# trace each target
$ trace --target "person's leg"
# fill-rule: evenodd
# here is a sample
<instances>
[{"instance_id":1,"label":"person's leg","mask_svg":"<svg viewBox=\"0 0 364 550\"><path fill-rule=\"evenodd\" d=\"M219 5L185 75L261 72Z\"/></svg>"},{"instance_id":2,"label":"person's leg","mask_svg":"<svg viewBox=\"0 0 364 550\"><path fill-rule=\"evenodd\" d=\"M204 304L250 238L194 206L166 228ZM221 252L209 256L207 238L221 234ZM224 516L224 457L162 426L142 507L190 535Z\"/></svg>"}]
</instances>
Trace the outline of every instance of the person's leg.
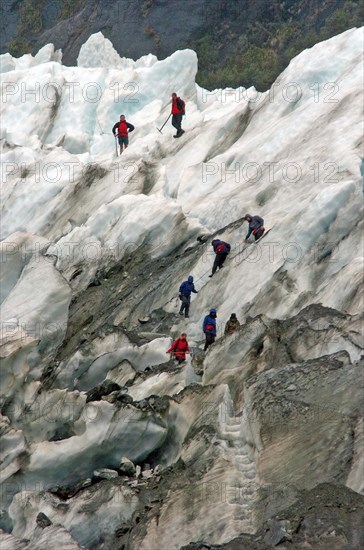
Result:
<instances>
[{"instance_id":1,"label":"person's leg","mask_svg":"<svg viewBox=\"0 0 364 550\"><path fill-rule=\"evenodd\" d=\"M187 305L186 296L184 295L182 295L180 311L180 314L183 315L183 314L186 309L186 303Z\"/></svg>"},{"instance_id":2,"label":"person's leg","mask_svg":"<svg viewBox=\"0 0 364 550\"><path fill-rule=\"evenodd\" d=\"M176 127L177 131L175 137L180 137L184 132L181 128L182 118L182 114L177 114L173 116L175 117L175 122L174 126Z\"/></svg>"},{"instance_id":3,"label":"person's leg","mask_svg":"<svg viewBox=\"0 0 364 550\"><path fill-rule=\"evenodd\" d=\"M172 125L175 129L176 127L177 133L176 131L175 137L177 136L178 132L178 128L179 128L178 124L177 115L173 114L172 117Z\"/></svg>"},{"instance_id":4,"label":"person's leg","mask_svg":"<svg viewBox=\"0 0 364 550\"><path fill-rule=\"evenodd\" d=\"M190 301L188 300L185 305L185 317L188 318L189 316Z\"/></svg>"},{"instance_id":5,"label":"person's leg","mask_svg":"<svg viewBox=\"0 0 364 550\"><path fill-rule=\"evenodd\" d=\"M126 137L122 137L122 142L124 149L125 150L128 146L128 138Z\"/></svg>"},{"instance_id":6,"label":"person's leg","mask_svg":"<svg viewBox=\"0 0 364 550\"><path fill-rule=\"evenodd\" d=\"M219 269L221 269L227 257L227 254L225 253L223 253L219 255L219 266L218 264Z\"/></svg>"},{"instance_id":7,"label":"person's leg","mask_svg":"<svg viewBox=\"0 0 364 550\"><path fill-rule=\"evenodd\" d=\"M212 269L212 275L214 275L219 264L219 254L216 254L214 262Z\"/></svg>"},{"instance_id":8,"label":"person's leg","mask_svg":"<svg viewBox=\"0 0 364 550\"><path fill-rule=\"evenodd\" d=\"M208 336L210 335L206 334L205 335L205 340L204 351L206 351L207 350L209 345L208 340Z\"/></svg>"},{"instance_id":9,"label":"person's leg","mask_svg":"<svg viewBox=\"0 0 364 550\"><path fill-rule=\"evenodd\" d=\"M263 228L262 228L258 229L258 230L254 236L255 236L255 241L256 241L260 238L261 238L264 233L265 229Z\"/></svg>"},{"instance_id":10,"label":"person's leg","mask_svg":"<svg viewBox=\"0 0 364 550\"><path fill-rule=\"evenodd\" d=\"M189 317L190 298L190 296L186 296L185 299L185 305L184 309L185 313L185 317Z\"/></svg>"},{"instance_id":11,"label":"person's leg","mask_svg":"<svg viewBox=\"0 0 364 550\"><path fill-rule=\"evenodd\" d=\"M214 343L215 339L215 336L209 333L208 333L204 336L206 336L205 347L204 346L204 351L206 351L211 344Z\"/></svg>"}]
</instances>

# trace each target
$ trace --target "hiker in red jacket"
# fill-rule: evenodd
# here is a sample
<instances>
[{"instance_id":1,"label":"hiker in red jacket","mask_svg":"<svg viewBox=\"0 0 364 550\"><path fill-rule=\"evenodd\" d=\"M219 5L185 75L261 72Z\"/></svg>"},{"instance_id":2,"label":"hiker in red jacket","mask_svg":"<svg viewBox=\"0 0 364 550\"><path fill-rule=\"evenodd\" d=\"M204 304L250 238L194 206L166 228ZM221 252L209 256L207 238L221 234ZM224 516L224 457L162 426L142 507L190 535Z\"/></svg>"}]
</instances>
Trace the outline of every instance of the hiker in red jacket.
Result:
<instances>
[{"instance_id":1,"label":"hiker in red jacket","mask_svg":"<svg viewBox=\"0 0 364 550\"><path fill-rule=\"evenodd\" d=\"M114 128L113 126L112 133L117 136L120 148L120 156L123 151L123 147L127 148L129 140L128 139L128 132L132 132L134 130L134 126L125 120L125 115L120 115L120 121L115 123ZM117 134L116 133L117 130Z\"/></svg>"},{"instance_id":2,"label":"hiker in red jacket","mask_svg":"<svg viewBox=\"0 0 364 550\"><path fill-rule=\"evenodd\" d=\"M180 364L184 362L186 358L186 353L189 353L189 348L187 340L187 335L186 333L182 333L179 338L175 340L170 348L167 352L173 354L176 361Z\"/></svg>"},{"instance_id":3,"label":"hiker in red jacket","mask_svg":"<svg viewBox=\"0 0 364 550\"><path fill-rule=\"evenodd\" d=\"M177 129L177 133L172 137L177 138L183 135L184 131L181 127L182 118L185 113L185 102L174 92L172 95L172 107L171 111L172 115L172 125Z\"/></svg>"}]
</instances>

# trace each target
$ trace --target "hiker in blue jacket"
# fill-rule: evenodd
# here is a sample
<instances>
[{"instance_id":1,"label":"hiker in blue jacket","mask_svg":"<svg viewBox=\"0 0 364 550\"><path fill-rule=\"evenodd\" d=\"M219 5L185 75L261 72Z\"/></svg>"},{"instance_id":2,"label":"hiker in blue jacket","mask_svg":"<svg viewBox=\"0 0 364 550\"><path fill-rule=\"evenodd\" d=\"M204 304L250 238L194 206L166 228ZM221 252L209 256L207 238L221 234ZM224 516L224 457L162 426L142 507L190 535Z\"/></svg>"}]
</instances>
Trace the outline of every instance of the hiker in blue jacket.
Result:
<instances>
[{"instance_id":1,"label":"hiker in blue jacket","mask_svg":"<svg viewBox=\"0 0 364 550\"><path fill-rule=\"evenodd\" d=\"M189 316L189 312L191 297L191 293L198 293L195 288L193 281L193 276L190 275L187 281L185 281L180 285L179 292L179 297L181 301L181 305L179 313L182 316L184 312L186 318L190 317Z\"/></svg>"},{"instance_id":2,"label":"hiker in blue jacket","mask_svg":"<svg viewBox=\"0 0 364 550\"><path fill-rule=\"evenodd\" d=\"M253 216L249 215L251 214L245 214L244 219L249 222L249 227L248 232L246 236L245 241L249 241L248 240L251 234L253 234L255 238L255 242L256 241L263 236L265 230L264 225L264 219L257 215Z\"/></svg>"},{"instance_id":3,"label":"hiker in blue jacket","mask_svg":"<svg viewBox=\"0 0 364 550\"><path fill-rule=\"evenodd\" d=\"M213 247L215 254L216 254L213 266L211 275L208 277L212 277L218 268L221 269L231 249L231 245L227 243L218 239L214 239L211 244Z\"/></svg>"},{"instance_id":4,"label":"hiker in blue jacket","mask_svg":"<svg viewBox=\"0 0 364 550\"><path fill-rule=\"evenodd\" d=\"M203 331L205 335L205 342L204 351L206 351L210 345L215 342L216 332L216 321L217 313L215 308L211 308L209 314L204 318L203 325Z\"/></svg>"}]
</instances>

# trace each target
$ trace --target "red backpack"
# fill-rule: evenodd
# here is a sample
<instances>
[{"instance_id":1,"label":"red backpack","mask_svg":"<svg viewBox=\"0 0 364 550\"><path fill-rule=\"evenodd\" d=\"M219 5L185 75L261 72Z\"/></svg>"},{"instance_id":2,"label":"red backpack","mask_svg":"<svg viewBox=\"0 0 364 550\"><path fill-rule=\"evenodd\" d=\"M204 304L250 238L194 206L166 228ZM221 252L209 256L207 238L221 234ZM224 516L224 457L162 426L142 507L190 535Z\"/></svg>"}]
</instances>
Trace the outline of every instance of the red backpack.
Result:
<instances>
[{"instance_id":1,"label":"red backpack","mask_svg":"<svg viewBox=\"0 0 364 550\"><path fill-rule=\"evenodd\" d=\"M126 121L122 121L119 123L118 130L118 136L123 137L127 137L128 135L128 130L127 126Z\"/></svg>"}]
</instances>

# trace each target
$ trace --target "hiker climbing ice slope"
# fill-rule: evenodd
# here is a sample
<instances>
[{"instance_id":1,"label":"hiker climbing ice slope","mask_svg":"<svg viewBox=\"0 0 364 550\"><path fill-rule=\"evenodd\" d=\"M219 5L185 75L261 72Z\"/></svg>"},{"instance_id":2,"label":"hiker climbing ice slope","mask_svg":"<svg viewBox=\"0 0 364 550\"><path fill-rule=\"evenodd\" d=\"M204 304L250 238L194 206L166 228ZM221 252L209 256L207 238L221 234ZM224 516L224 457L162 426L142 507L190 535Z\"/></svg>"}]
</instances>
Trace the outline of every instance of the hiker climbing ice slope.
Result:
<instances>
[{"instance_id":1,"label":"hiker climbing ice slope","mask_svg":"<svg viewBox=\"0 0 364 550\"><path fill-rule=\"evenodd\" d=\"M129 141L128 135L130 131L131 133L135 128L133 125L126 121L125 115L121 114L119 122L116 122L112 129L112 133L118 138L118 142L120 147L120 156L122 153L124 148L127 149Z\"/></svg>"},{"instance_id":2,"label":"hiker climbing ice slope","mask_svg":"<svg viewBox=\"0 0 364 550\"><path fill-rule=\"evenodd\" d=\"M248 232L245 238L246 243L247 242L251 234L253 234L255 238L255 242L256 241L263 236L265 230L264 225L264 220L259 215L255 215L253 216L249 214L245 214L244 218L249 224Z\"/></svg>"},{"instance_id":3,"label":"hiker climbing ice slope","mask_svg":"<svg viewBox=\"0 0 364 550\"><path fill-rule=\"evenodd\" d=\"M205 316L203 323L203 331L205 335L205 340L204 351L206 351L210 345L215 342L216 334L216 322L217 312L215 308L211 308L208 315Z\"/></svg>"},{"instance_id":4,"label":"hiker climbing ice slope","mask_svg":"<svg viewBox=\"0 0 364 550\"><path fill-rule=\"evenodd\" d=\"M187 319L189 316L189 312L191 297L191 293L198 293L195 288L193 281L193 276L190 275L187 280L183 282L180 286L179 291L179 297L181 301L181 305L179 313L180 315L184 314Z\"/></svg>"},{"instance_id":5,"label":"hiker climbing ice slope","mask_svg":"<svg viewBox=\"0 0 364 550\"><path fill-rule=\"evenodd\" d=\"M240 327L240 322L239 322L235 313L232 313L229 320L227 322L225 326L225 332L224 330L225 335L232 334Z\"/></svg>"},{"instance_id":6,"label":"hiker climbing ice slope","mask_svg":"<svg viewBox=\"0 0 364 550\"><path fill-rule=\"evenodd\" d=\"M182 333L179 338L174 341L172 345L166 353L171 353L179 364L183 363L186 359L186 354L189 353L189 346L187 340L187 333Z\"/></svg>"},{"instance_id":7,"label":"hiker climbing ice slope","mask_svg":"<svg viewBox=\"0 0 364 550\"><path fill-rule=\"evenodd\" d=\"M171 110L172 118L172 124L176 129L176 134L172 137L176 138L180 137L185 132L181 127L183 114L185 116L185 103L174 91L172 94L172 106Z\"/></svg>"},{"instance_id":8,"label":"hiker climbing ice slope","mask_svg":"<svg viewBox=\"0 0 364 550\"><path fill-rule=\"evenodd\" d=\"M231 245L225 242L218 239L214 239L211 244L213 247L215 254L216 254L213 266L211 275L208 276L211 277L216 273L217 268L221 269L231 249Z\"/></svg>"}]
</instances>

